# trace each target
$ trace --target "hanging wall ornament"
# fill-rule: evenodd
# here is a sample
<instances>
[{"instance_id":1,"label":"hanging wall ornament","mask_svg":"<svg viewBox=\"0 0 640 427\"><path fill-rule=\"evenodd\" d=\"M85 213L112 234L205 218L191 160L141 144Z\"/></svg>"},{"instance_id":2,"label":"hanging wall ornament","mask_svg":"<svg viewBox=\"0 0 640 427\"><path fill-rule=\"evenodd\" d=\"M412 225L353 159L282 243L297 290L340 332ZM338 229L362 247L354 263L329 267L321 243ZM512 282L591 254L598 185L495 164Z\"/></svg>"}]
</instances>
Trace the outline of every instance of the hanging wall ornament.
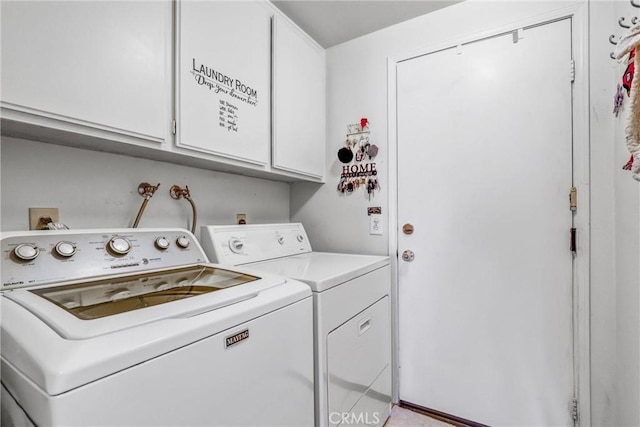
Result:
<instances>
[{"instance_id":1,"label":"hanging wall ornament","mask_svg":"<svg viewBox=\"0 0 640 427\"><path fill-rule=\"evenodd\" d=\"M373 159L378 153L378 148L375 144L371 144L367 149L367 154L369 157L369 159Z\"/></svg>"},{"instance_id":2,"label":"hanging wall ornament","mask_svg":"<svg viewBox=\"0 0 640 427\"><path fill-rule=\"evenodd\" d=\"M344 148L339 149L337 154L340 161L341 162L347 164L345 163L350 163L353 159L354 155L350 148L346 147L342 147Z\"/></svg>"},{"instance_id":3,"label":"hanging wall ornament","mask_svg":"<svg viewBox=\"0 0 640 427\"><path fill-rule=\"evenodd\" d=\"M616 93L614 97L614 107L613 112L615 115L615 117L618 117L624 101L623 87L619 84L618 83Z\"/></svg>"}]
</instances>

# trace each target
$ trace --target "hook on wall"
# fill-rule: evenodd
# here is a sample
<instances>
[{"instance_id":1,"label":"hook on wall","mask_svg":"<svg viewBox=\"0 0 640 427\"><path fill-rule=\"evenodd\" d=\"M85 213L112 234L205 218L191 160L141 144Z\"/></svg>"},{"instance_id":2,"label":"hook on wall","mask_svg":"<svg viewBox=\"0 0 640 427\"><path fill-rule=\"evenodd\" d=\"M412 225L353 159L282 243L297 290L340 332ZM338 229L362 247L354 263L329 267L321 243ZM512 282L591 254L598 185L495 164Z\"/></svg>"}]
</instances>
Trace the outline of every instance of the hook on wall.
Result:
<instances>
[{"instance_id":1,"label":"hook on wall","mask_svg":"<svg viewBox=\"0 0 640 427\"><path fill-rule=\"evenodd\" d=\"M635 0L630 0L630 2L633 7L640 8L640 2L636 3L636 2L633 1Z\"/></svg>"},{"instance_id":2,"label":"hook on wall","mask_svg":"<svg viewBox=\"0 0 640 427\"><path fill-rule=\"evenodd\" d=\"M631 20L632 25L636 25L638 23L639 19L636 15L635 18L634 16Z\"/></svg>"},{"instance_id":3,"label":"hook on wall","mask_svg":"<svg viewBox=\"0 0 640 427\"><path fill-rule=\"evenodd\" d=\"M610 54L610 58L615 60L617 59L612 51Z\"/></svg>"},{"instance_id":4,"label":"hook on wall","mask_svg":"<svg viewBox=\"0 0 640 427\"><path fill-rule=\"evenodd\" d=\"M631 25L625 25L624 23L626 18L625 17L621 17L620 19L619 17L618 23L621 27L626 28L631 28Z\"/></svg>"},{"instance_id":5,"label":"hook on wall","mask_svg":"<svg viewBox=\"0 0 640 427\"><path fill-rule=\"evenodd\" d=\"M611 36L610 34L609 41L610 43L616 45L618 44L616 40L616 36L612 34Z\"/></svg>"}]
</instances>

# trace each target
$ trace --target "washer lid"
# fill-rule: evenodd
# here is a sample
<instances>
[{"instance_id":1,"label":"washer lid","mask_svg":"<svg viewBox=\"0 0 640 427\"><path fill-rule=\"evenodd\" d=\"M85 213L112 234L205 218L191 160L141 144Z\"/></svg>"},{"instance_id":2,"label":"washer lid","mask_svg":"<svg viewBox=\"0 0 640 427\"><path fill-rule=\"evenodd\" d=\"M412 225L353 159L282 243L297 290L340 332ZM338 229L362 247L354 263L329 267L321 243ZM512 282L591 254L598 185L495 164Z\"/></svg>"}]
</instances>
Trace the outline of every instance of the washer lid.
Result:
<instances>
[{"instance_id":1,"label":"washer lid","mask_svg":"<svg viewBox=\"0 0 640 427\"><path fill-rule=\"evenodd\" d=\"M314 292L321 292L389 264L389 257L381 256L346 254L318 252L308 253L285 257L273 260L253 263L245 266L257 272L266 272L289 277L308 284Z\"/></svg>"},{"instance_id":2,"label":"washer lid","mask_svg":"<svg viewBox=\"0 0 640 427\"><path fill-rule=\"evenodd\" d=\"M166 303L89 320L83 320L49 300L24 289L5 291L1 293L2 321L0 328L2 339L2 382L13 387L24 387L54 396L125 370L207 338L219 340L222 350L225 337L241 331L247 323L311 297L311 291L305 283L260 273L258 280ZM204 355L203 363L214 360ZM273 331L275 339L280 331ZM311 316L311 304L307 315Z\"/></svg>"},{"instance_id":3,"label":"washer lid","mask_svg":"<svg viewBox=\"0 0 640 427\"><path fill-rule=\"evenodd\" d=\"M259 277L207 265L193 265L187 267L115 276L88 281L70 283L33 289L23 289L5 293L6 297L16 302L37 316L64 338L76 340L90 338L170 317L188 317L238 303L253 298L262 290L282 283L284 279L263 280Z\"/></svg>"}]
</instances>

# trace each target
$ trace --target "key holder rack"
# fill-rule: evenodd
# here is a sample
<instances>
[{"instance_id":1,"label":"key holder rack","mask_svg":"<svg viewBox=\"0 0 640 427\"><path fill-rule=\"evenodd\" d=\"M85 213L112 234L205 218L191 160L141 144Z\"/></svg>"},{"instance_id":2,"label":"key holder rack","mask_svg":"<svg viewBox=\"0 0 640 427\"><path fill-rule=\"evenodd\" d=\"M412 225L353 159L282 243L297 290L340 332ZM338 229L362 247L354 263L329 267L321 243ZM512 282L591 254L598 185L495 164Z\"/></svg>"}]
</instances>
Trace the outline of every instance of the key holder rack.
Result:
<instances>
[{"instance_id":1,"label":"key holder rack","mask_svg":"<svg viewBox=\"0 0 640 427\"><path fill-rule=\"evenodd\" d=\"M347 131L346 135L345 146L339 149L337 155L339 161L343 164L339 182L337 187L337 191L342 194L347 195L351 194L362 187L366 190L369 200L374 196L375 191L380 189L377 174L376 164L374 160L378 153L378 146L372 143L368 118L361 118L360 123L350 124L347 125Z\"/></svg>"}]
</instances>

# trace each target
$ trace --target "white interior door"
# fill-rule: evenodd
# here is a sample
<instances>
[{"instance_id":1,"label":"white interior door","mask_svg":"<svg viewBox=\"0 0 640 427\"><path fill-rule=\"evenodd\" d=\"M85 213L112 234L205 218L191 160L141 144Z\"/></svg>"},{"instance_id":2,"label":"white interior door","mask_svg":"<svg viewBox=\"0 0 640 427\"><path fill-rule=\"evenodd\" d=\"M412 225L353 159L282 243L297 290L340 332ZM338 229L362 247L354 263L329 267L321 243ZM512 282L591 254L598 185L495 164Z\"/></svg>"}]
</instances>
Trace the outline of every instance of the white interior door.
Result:
<instances>
[{"instance_id":1,"label":"white interior door","mask_svg":"<svg viewBox=\"0 0 640 427\"><path fill-rule=\"evenodd\" d=\"M567 19L425 55L397 64L398 181L399 252L409 249L416 255L412 262L399 261L399 399L484 424L518 426L547 426L574 425L570 412L574 389L573 354L572 254L569 249L569 234L573 219L567 200L572 183L571 20ZM413 235L401 232L404 223L414 224Z\"/></svg>"}]
</instances>

